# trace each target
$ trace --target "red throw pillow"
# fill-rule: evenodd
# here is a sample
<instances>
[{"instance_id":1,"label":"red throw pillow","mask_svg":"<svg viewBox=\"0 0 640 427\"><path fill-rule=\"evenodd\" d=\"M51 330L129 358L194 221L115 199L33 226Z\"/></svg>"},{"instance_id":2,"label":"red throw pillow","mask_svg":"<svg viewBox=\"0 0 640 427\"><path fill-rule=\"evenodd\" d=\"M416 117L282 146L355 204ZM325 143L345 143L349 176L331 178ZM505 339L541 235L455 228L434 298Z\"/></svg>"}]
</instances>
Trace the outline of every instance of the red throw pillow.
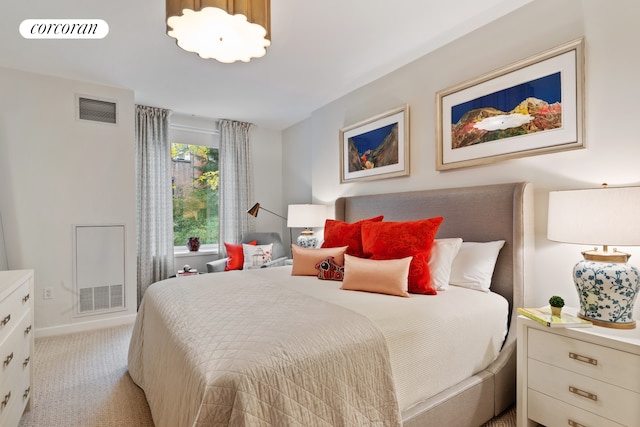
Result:
<instances>
[{"instance_id":1,"label":"red throw pillow","mask_svg":"<svg viewBox=\"0 0 640 427\"><path fill-rule=\"evenodd\" d=\"M436 295L437 291L431 285L431 279L428 266L428 262L438 228L443 220L442 216L423 220L402 222L367 222L362 225L362 239L364 256L372 259L383 260L403 258L412 256L409 274L409 293L415 293Z\"/></svg>"},{"instance_id":2,"label":"red throw pillow","mask_svg":"<svg viewBox=\"0 0 640 427\"><path fill-rule=\"evenodd\" d=\"M325 222L324 237L324 241L321 247L326 248L348 246L346 254L359 257L363 257L363 253L361 233L361 226L366 222L379 222L383 220L383 215L371 218L362 220L352 223L348 223L338 220L327 219Z\"/></svg>"},{"instance_id":3,"label":"red throw pillow","mask_svg":"<svg viewBox=\"0 0 640 427\"><path fill-rule=\"evenodd\" d=\"M224 242L225 246L227 252L228 258L224 271L237 270L242 270L244 262L244 257L242 244L233 244ZM254 240L245 244L256 245L258 241Z\"/></svg>"}]
</instances>

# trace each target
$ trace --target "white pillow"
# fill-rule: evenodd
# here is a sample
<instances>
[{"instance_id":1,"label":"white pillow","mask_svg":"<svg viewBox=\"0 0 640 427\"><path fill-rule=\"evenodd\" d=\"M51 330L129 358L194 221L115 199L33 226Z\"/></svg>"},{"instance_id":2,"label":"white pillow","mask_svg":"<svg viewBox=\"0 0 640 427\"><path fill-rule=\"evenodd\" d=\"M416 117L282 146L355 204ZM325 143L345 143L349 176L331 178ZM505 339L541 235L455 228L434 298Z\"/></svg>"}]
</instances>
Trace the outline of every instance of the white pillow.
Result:
<instances>
[{"instance_id":1,"label":"white pillow","mask_svg":"<svg viewBox=\"0 0 640 427\"><path fill-rule=\"evenodd\" d=\"M443 239L435 239L430 257L428 261L428 265L431 276L432 287L438 291L446 290L449 286L452 263L458 252L463 242L462 238L447 238Z\"/></svg>"},{"instance_id":2,"label":"white pillow","mask_svg":"<svg viewBox=\"0 0 640 427\"><path fill-rule=\"evenodd\" d=\"M263 265L272 261L272 248L273 244L261 245L254 245L242 244L243 250L244 260L243 269L250 269L261 268Z\"/></svg>"},{"instance_id":3,"label":"white pillow","mask_svg":"<svg viewBox=\"0 0 640 427\"><path fill-rule=\"evenodd\" d=\"M463 242L452 264L450 280L449 284L482 291L489 292L493 273L499 253L505 242L502 240L489 242Z\"/></svg>"}]
</instances>

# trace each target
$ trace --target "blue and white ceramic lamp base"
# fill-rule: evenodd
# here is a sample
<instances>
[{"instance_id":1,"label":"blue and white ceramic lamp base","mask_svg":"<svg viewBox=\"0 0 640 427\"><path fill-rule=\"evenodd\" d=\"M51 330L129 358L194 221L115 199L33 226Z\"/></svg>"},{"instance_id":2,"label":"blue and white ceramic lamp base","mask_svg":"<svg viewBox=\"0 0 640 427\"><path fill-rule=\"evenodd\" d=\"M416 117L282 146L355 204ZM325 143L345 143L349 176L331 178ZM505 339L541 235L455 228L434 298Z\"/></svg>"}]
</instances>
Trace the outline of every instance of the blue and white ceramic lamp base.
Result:
<instances>
[{"instance_id":1,"label":"blue and white ceramic lamp base","mask_svg":"<svg viewBox=\"0 0 640 427\"><path fill-rule=\"evenodd\" d=\"M640 290L640 273L636 267L622 262L605 262L582 260L575 265L573 272L573 278L578 293L580 304L579 316L599 326L622 329L633 329L636 325L633 315L634 304Z\"/></svg>"},{"instance_id":2,"label":"blue and white ceramic lamp base","mask_svg":"<svg viewBox=\"0 0 640 427\"><path fill-rule=\"evenodd\" d=\"M316 248L318 244L318 240L316 236L315 235L301 234L297 239L297 245L304 248Z\"/></svg>"}]
</instances>

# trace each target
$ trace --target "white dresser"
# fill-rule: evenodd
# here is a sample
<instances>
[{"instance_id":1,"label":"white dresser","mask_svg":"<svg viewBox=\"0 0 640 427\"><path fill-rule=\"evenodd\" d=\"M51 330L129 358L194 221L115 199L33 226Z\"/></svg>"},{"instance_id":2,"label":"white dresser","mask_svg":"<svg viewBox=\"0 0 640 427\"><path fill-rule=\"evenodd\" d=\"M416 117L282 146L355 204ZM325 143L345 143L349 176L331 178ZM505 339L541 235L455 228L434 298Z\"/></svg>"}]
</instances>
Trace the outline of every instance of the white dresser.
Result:
<instances>
[{"instance_id":1,"label":"white dresser","mask_svg":"<svg viewBox=\"0 0 640 427\"><path fill-rule=\"evenodd\" d=\"M24 411L29 408L31 403L32 369L33 364L32 358L34 346L33 317L33 293L34 289L33 270L15 270L13 271L0 271L0 427L16 427Z\"/></svg>"},{"instance_id":2,"label":"white dresser","mask_svg":"<svg viewBox=\"0 0 640 427\"><path fill-rule=\"evenodd\" d=\"M518 319L517 356L517 427L544 425L548 427L560 426L585 427L640 427L640 329L625 330L605 328L594 326L586 328L551 328L519 315Z\"/></svg>"}]
</instances>

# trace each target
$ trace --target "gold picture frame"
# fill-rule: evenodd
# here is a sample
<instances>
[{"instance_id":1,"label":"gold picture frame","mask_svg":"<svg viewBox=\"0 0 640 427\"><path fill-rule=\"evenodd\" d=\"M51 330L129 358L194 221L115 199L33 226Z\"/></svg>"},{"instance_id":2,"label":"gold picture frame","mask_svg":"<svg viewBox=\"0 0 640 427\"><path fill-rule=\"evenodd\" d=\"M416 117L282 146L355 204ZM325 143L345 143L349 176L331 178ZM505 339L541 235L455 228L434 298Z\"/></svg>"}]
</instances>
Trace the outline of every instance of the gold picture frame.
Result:
<instances>
[{"instance_id":1,"label":"gold picture frame","mask_svg":"<svg viewBox=\"0 0 640 427\"><path fill-rule=\"evenodd\" d=\"M409 175L409 109L407 104L376 116L341 129L339 133L340 149L341 183L389 178Z\"/></svg>"},{"instance_id":2,"label":"gold picture frame","mask_svg":"<svg viewBox=\"0 0 640 427\"><path fill-rule=\"evenodd\" d=\"M555 152L584 148L584 39L580 38L459 85L441 91L436 94L436 169L440 171L486 164L504 160Z\"/></svg>"}]
</instances>

